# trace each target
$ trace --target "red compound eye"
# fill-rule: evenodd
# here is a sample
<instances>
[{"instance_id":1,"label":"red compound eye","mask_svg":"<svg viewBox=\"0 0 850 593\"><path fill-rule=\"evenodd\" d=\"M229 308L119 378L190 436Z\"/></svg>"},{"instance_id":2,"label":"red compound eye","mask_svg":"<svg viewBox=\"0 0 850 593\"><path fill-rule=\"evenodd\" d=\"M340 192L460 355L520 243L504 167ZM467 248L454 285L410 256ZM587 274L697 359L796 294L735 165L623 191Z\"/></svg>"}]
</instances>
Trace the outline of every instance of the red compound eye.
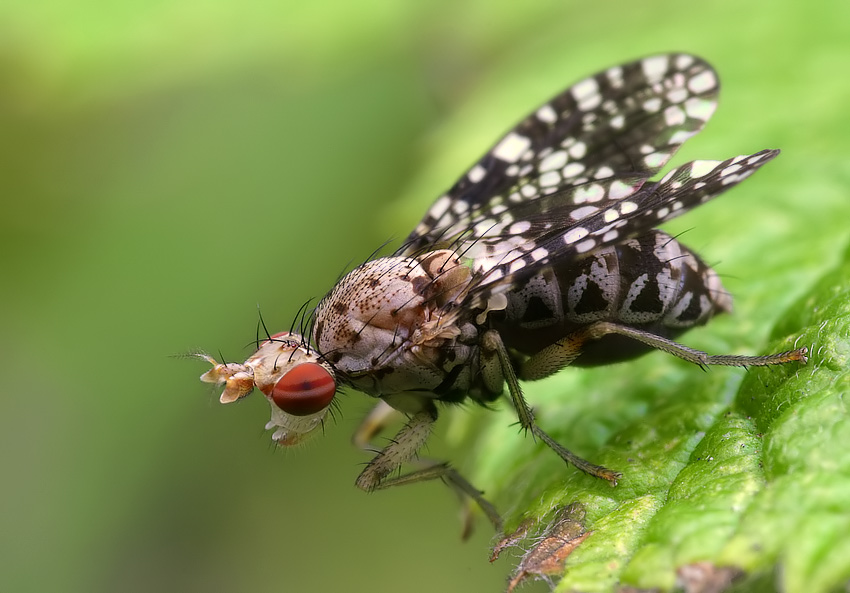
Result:
<instances>
[{"instance_id":1,"label":"red compound eye","mask_svg":"<svg viewBox=\"0 0 850 593\"><path fill-rule=\"evenodd\" d=\"M336 387L334 379L328 371L317 363L308 362L297 365L280 378L273 388L271 396L275 404L286 413L296 416L304 416L316 413L324 409L331 403L336 391Z\"/></svg>"}]
</instances>

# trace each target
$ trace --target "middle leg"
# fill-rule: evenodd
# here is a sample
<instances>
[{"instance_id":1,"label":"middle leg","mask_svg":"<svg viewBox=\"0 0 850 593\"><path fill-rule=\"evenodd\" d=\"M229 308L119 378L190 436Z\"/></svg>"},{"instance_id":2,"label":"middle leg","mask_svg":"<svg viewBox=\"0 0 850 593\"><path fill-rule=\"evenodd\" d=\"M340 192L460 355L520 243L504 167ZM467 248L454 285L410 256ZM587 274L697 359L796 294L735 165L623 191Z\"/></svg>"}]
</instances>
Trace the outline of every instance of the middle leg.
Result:
<instances>
[{"instance_id":1,"label":"middle leg","mask_svg":"<svg viewBox=\"0 0 850 593\"><path fill-rule=\"evenodd\" d=\"M482 336L482 348L485 358L494 358L508 387L511 401L517 413L522 428L530 431L558 454L564 461L593 476L604 479L613 486L623 474L592 463L573 453L561 445L539 427L534 420L532 411L528 406L523 395L518 378L505 346L498 332L494 330L489 330ZM489 364L485 359L485 365Z\"/></svg>"}]
</instances>

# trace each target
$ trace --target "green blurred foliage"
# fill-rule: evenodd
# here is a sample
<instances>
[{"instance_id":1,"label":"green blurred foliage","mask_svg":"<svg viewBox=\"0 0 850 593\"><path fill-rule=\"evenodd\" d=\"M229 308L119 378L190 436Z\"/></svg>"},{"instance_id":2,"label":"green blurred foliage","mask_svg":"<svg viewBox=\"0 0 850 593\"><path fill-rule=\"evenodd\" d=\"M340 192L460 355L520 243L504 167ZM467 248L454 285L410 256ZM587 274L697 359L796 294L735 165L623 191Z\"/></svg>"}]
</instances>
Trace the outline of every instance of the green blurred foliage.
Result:
<instances>
[{"instance_id":1,"label":"green blurred foliage","mask_svg":"<svg viewBox=\"0 0 850 593\"><path fill-rule=\"evenodd\" d=\"M719 158L772 146L784 149L782 157L733 193L675 223L674 231L689 229L688 244L721 261L739 305L737 314L687 337L690 344L717 352L758 347L781 311L839 259L839 225L850 218L846 72L848 6L838 0L810 6L789 0L768 3L578 2L337 2L181 1L133 3L46 0L0 3L0 170L2 279L0 353L7 369L0 407L0 461L4 478L0 524L0 588L5 591L153 591L500 590L510 562L488 565L485 525L471 543L460 544L453 495L437 483L363 496L352 485L364 456L347 447L348 434L370 402L356 393L343 398L341 420L305 451L274 454L262 429L267 413L260 399L225 408L196 380L204 365L170 357L199 347L232 359L248 356L259 305L271 329L286 328L304 299L323 295L347 263L360 261L388 237L403 237L429 203L517 119L564 86L603 67L657 51L684 50L703 55L718 68L725 88L716 118L679 158ZM568 389L593 404L548 406L540 416L563 441L589 456L617 429L633 424L631 438L652 441L656 429L679 435L669 401L704 408L705 427L733 399L739 376L722 371L707 375L653 358L611 370L569 373ZM566 489L582 491L555 458L538 465L525 462L537 446L516 436L505 411L486 419L494 424L474 446L464 439L466 419L486 413L461 410L428 451L466 465L515 514ZM681 393L681 376L698 373L706 386L694 395ZM678 467L660 464L653 483L658 487L675 479ZM552 388L530 387L529 396L541 407ZM624 516L657 506L657 501L641 499ZM510 441L516 455L506 457L493 446ZM698 445L681 442L683 460Z\"/></svg>"}]
</instances>

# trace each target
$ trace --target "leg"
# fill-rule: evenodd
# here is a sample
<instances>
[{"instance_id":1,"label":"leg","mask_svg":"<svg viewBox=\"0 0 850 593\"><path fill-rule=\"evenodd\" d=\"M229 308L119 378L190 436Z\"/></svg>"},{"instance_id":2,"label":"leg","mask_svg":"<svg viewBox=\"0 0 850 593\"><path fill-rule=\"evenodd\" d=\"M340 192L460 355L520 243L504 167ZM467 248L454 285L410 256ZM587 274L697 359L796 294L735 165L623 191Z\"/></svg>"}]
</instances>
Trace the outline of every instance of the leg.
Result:
<instances>
[{"instance_id":1,"label":"leg","mask_svg":"<svg viewBox=\"0 0 850 593\"><path fill-rule=\"evenodd\" d=\"M670 340L638 329L609 322L597 322L574 332L539 352L524 362L520 372L520 377L525 380L533 380L546 377L569 365L581 354L583 346L588 341L598 339L608 334L619 334L636 340L656 349L661 350L702 367L709 365L740 366L766 366L798 361L803 363L807 361L805 348L764 356L710 355Z\"/></svg>"},{"instance_id":2,"label":"leg","mask_svg":"<svg viewBox=\"0 0 850 593\"><path fill-rule=\"evenodd\" d=\"M414 415L390 443L373 458L357 479L356 485L367 492L405 484L438 479L450 486L463 501L470 499L476 502L498 532L503 528L501 518L491 503L484 498L482 493L446 463L415 459L417 452L424 444L437 417L436 410L431 409L422 411ZM397 412L382 400L363 421L354 436L354 443L363 449L370 450L369 440L378 434ZM408 462L421 467L413 472L388 479L389 475ZM464 528L464 538L471 532L468 508L465 513Z\"/></svg>"},{"instance_id":3,"label":"leg","mask_svg":"<svg viewBox=\"0 0 850 593\"><path fill-rule=\"evenodd\" d=\"M356 485L364 491L374 491L385 478L398 469L404 464L414 459L420 449L425 443L437 418L436 411L432 409L422 411L412 416L407 424L401 429L393 440L372 459L357 478Z\"/></svg>"},{"instance_id":4,"label":"leg","mask_svg":"<svg viewBox=\"0 0 850 593\"><path fill-rule=\"evenodd\" d=\"M525 400L516 374L500 335L494 330L490 330L482 336L482 349L485 357L495 357L498 361L502 376L508 385L511 401L516 411L522 428L531 431L534 436L538 437L558 454L564 461L593 476L604 479L615 486L622 474L592 463L576 455L555 441L534 422L533 414Z\"/></svg>"},{"instance_id":5,"label":"leg","mask_svg":"<svg viewBox=\"0 0 850 593\"><path fill-rule=\"evenodd\" d=\"M526 381L544 378L571 364L581 353L585 343L612 333L623 335L703 367L710 365L743 366L764 366L782 364L795 361L807 363L807 348L763 356L710 355L662 337L637 329L608 322L598 322L576 331L532 356L521 364L519 376ZM512 402L517 411L521 426L540 438L563 459L588 474L605 479L615 486L621 474L590 463L561 446L534 423L533 416L524 399L515 371L499 334L492 329L482 337L482 350L498 358L502 373L508 385Z\"/></svg>"},{"instance_id":6,"label":"leg","mask_svg":"<svg viewBox=\"0 0 850 593\"><path fill-rule=\"evenodd\" d=\"M483 497L483 493L477 489L447 463L432 462L423 460L423 464L429 464L421 469L394 478L381 481L374 489L383 489L394 486L436 479L440 479L454 490L464 502L468 498L475 501L490 521L497 532L502 532L503 524L500 515L493 505ZM465 518L464 522L463 539L466 539L471 532L469 511L465 510L464 514Z\"/></svg>"}]
</instances>

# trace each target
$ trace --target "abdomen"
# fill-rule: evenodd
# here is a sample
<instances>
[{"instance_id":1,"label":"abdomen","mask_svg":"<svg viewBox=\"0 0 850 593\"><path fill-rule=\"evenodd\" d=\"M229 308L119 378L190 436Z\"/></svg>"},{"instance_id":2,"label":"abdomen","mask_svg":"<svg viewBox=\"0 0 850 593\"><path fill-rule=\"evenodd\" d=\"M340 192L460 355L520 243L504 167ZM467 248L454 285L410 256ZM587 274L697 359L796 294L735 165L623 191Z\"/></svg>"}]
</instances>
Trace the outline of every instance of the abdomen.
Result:
<instances>
[{"instance_id":1,"label":"abdomen","mask_svg":"<svg viewBox=\"0 0 850 593\"><path fill-rule=\"evenodd\" d=\"M579 261L562 266L549 266L508 294L508 305L502 317L493 321L508 348L520 354L532 355L579 328L601 320L639 328L671 339L691 327L704 324L717 313L731 311L731 298L722 285L716 273L689 249L662 231L654 231L597 252ZM636 357L650 348L621 336L612 335L588 344L574 364L582 366L611 363Z\"/></svg>"}]
</instances>

